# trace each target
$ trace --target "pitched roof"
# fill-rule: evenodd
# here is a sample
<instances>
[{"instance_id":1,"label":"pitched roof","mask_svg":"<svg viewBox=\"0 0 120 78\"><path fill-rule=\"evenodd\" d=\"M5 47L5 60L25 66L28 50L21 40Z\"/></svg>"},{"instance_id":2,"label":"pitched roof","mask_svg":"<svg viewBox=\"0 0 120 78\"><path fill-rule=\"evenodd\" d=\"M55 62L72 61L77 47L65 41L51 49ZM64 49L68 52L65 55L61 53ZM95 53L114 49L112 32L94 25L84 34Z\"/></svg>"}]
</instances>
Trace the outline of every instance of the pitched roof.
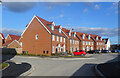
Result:
<instances>
[{"instance_id":1,"label":"pitched roof","mask_svg":"<svg viewBox=\"0 0 120 78\"><path fill-rule=\"evenodd\" d=\"M106 45L109 39L107 38L105 38L101 40L105 40L104 41Z\"/></svg>"},{"instance_id":2,"label":"pitched roof","mask_svg":"<svg viewBox=\"0 0 120 78\"><path fill-rule=\"evenodd\" d=\"M13 41L14 40L16 39L18 41L19 40L21 36L20 36L9 34L9 35Z\"/></svg>"},{"instance_id":3,"label":"pitched roof","mask_svg":"<svg viewBox=\"0 0 120 78\"><path fill-rule=\"evenodd\" d=\"M1 32L0 34L5 41L5 38L3 34Z\"/></svg>"},{"instance_id":4,"label":"pitched roof","mask_svg":"<svg viewBox=\"0 0 120 78\"><path fill-rule=\"evenodd\" d=\"M10 34L7 34L10 36L11 40L7 41L3 44L3 46L7 46L8 45L15 40L19 41L17 40L19 40L21 36L14 35Z\"/></svg>"},{"instance_id":5,"label":"pitched roof","mask_svg":"<svg viewBox=\"0 0 120 78\"><path fill-rule=\"evenodd\" d=\"M90 40L88 38L90 34L83 33L79 32L76 32L76 34L79 38L81 41L94 41L90 38ZM85 34L85 39L82 38L83 34Z\"/></svg>"},{"instance_id":6,"label":"pitched roof","mask_svg":"<svg viewBox=\"0 0 120 78\"><path fill-rule=\"evenodd\" d=\"M6 46L10 44L13 40L8 40L10 41L6 41L3 45L4 46Z\"/></svg>"},{"instance_id":7,"label":"pitched roof","mask_svg":"<svg viewBox=\"0 0 120 78\"><path fill-rule=\"evenodd\" d=\"M74 34L74 32L71 32L71 36L69 36L68 32L70 32L70 30L63 28L62 27L62 31L68 36L68 38L76 40L80 40L78 38L74 37L72 37L72 34Z\"/></svg>"},{"instance_id":8,"label":"pitched roof","mask_svg":"<svg viewBox=\"0 0 120 78\"><path fill-rule=\"evenodd\" d=\"M54 31L50 29L51 28L47 26L50 24L53 24L55 22L51 21L53 22L46 21L46 20L41 18L37 16L36 16L45 26L51 33L57 35L61 36L66 37L63 33L59 33L56 28L57 27L58 28L60 26L55 26Z\"/></svg>"},{"instance_id":9,"label":"pitched roof","mask_svg":"<svg viewBox=\"0 0 120 78\"><path fill-rule=\"evenodd\" d=\"M101 41L100 38L102 38L98 35L92 34L90 34L94 40L94 41L99 42L104 42L104 40ZM96 37L98 37L98 40L96 40Z\"/></svg>"}]
</instances>

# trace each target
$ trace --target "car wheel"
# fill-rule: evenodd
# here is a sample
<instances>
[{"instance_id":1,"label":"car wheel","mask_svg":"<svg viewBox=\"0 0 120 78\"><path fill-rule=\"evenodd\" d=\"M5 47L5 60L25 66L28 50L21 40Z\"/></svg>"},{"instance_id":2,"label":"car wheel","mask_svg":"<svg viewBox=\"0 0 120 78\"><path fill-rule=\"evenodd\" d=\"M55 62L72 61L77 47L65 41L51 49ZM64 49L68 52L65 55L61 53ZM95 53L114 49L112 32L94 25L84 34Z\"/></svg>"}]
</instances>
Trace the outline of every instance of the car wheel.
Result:
<instances>
[{"instance_id":1,"label":"car wheel","mask_svg":"<svg viewBox=\"0 0 120 78\"><path fill-rule=\"evenodd\" d=\"M81 56L84 56L84 54L81 54Z\"/></svg>"}]
</instances>

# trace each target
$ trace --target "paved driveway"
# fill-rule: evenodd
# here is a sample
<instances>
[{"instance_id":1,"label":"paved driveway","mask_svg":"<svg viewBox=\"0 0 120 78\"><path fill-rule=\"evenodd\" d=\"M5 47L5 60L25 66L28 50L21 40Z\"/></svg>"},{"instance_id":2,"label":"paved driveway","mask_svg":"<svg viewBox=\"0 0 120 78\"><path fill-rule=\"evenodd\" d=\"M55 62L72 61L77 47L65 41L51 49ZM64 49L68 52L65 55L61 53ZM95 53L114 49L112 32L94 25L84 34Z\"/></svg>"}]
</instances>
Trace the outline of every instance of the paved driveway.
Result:
<instances>
[{"instance_id":1,"label":"paved driveway","mask_svg":"<svg viewBox=\"0 0 120 78\"><path fill-rule=\"evenodd\" d=\"M92 70L94 70L94 66L97 64L106 62L113 59L117 57L117 53L110 53L106 54L93 54L89 56L93 56L89 58L64 58L66 59L60 58L44 58L29 56L16 56L13 58L12 59L12 60L17 62L17 63L21 62L25 62L30 64L34 67L34 71L30 74L28 75L31 76L96 76L95 72Z\"/></svg>"}]
</instances>

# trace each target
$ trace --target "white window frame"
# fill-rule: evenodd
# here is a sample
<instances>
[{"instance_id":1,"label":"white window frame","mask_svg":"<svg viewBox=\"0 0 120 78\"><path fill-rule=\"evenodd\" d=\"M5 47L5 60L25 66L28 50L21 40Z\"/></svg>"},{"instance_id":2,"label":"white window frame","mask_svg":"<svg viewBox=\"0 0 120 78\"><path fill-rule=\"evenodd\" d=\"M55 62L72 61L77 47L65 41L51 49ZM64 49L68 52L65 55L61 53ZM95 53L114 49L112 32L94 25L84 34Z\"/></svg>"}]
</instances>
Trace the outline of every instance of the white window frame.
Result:
<instances>
[{"instance_id":1,"label":"white window frame","mask_svg":"<svg viewBox=\"0 0 120 78\"><path fill-rule=\"evenodd\" d=\"M55 35L52 35L52 41L55 41Z\"/></svg>"},{"instance_id":2,"label":"white window frame","mask_svg":"<svg viewBox=\"0 0 120 78\"><path fill-rule=\"evenodd\" d=\"M59 41L59 36L57 36L57 41Z\"/></svg>"},{"instance_id":3,"label":"white window frame","mask_svg":"<svg viewBox=\"0 0 120 78\"><path fill-rule=\"evenodd\" d=\"M87 46L87 42L86 40L86 44Z\"/></svg>"},{"instance_id":4,"label":"white window frame","mask_svg":"<svg viewBox=\"0 0 120 78\"><path fill-rule=\"evenodd\" d=\"M38 40L38 34L36 34L35 37L36 40Z\"/></svg>"},{"instance_id":5,"label":"white window frame","mask_svg":"<svg viewBox=\"0 0 120 78\"><path fill-rule=\"evenodd\" d=\"M60 42L62 42L62 37L60 37Z\"/></svg>"},{"instance_id":6,"label":"white window frame","mask_svg":"<svg viewBox=\"0 0 120 78\"><path fill-rule=\"evenodd\" d=\"M65 42L65 37L64 39L64 44Z\"/></svg>"},{"instance_id":7,"label":"white window frame","mask_svg":"<svg viewBox=\"0 0 120 78\"><path fill-rule=\"evenodd\" d=\"M90 46L90 41L89 44Z\"/></svg>"},{"instance_id":8,"label":"white window frame","mask_svg":"<svg viewBox=\"0 0 120 78\"><path fill-rule=\"evenodd\" d=\"M83 45L85 45L85 42L83 40Z\"/></svg>"},{"instance_id":9,"label":"white window frame","mask_svg":"<svg viewBox=\"0 0 120 78\"><path fill-rule=\"evenodd\" d=\"M85 39L85 35L84 33L82 38Z\"/></svg>"},{"instance_id":10,"label":"white window frame","mask_svg":"<svg viewBox=\"0 0 120 78\"><path fill-rule=\"evenodd\" d=\"M52 53L55 53L55 47L53 45L52 49Z\"/></svg>"}]
</instances>

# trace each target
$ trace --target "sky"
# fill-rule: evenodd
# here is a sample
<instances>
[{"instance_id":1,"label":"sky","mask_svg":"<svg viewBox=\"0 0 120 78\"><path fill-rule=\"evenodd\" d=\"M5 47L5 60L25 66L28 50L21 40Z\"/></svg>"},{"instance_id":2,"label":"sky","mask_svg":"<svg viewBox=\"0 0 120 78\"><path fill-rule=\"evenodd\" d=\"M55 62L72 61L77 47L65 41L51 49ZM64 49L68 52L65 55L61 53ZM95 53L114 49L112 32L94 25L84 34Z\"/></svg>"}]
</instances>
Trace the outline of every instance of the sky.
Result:
<instances>
[{"instance_id":1,"label":"sky","mask_svg":"<svg viewBox=\"0 0 120 78\"><path fill-rule=\"evenodd\" d=\"M118 3L116 2L58 2L60 3L56 2L3 2L1 6L0 4L0 8L2 8L2 32L6 37L8 33L9 34L21 35L26 26L31 20L34 15L36 15L42 18L51 22L52 21L54 21L56 25L60 25L65 28L70 29L74 28L74 31L76 31L91 34L96 34L101 36L104 38L109 38L111 42L111 44L115 44L118 43Z\"/></svg>"}]
</instances>

